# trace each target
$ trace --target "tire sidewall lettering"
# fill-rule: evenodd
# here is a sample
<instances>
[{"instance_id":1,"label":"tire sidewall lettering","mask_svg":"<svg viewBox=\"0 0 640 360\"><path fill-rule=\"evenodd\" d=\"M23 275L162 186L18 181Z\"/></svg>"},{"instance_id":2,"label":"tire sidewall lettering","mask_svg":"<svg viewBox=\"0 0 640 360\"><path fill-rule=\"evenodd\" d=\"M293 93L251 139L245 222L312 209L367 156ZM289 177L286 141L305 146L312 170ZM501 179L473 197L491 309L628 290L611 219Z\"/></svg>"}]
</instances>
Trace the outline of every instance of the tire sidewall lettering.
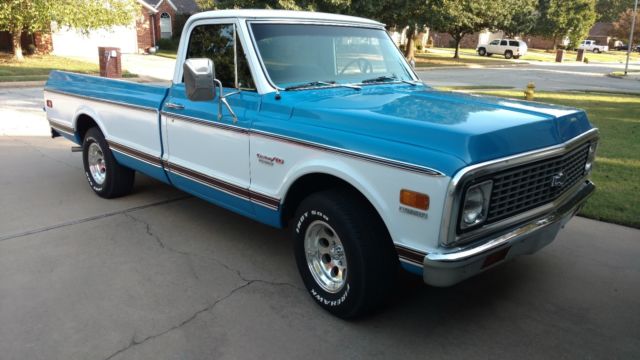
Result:
<instances>
[{"instance_id":1,"label":"tire sidewall lettering","mask_svg":"<svg viewBox=\"0 0 640 360\"><path fill-rule=\"evenodd\" d=\"M107 176L104 181L102 185L97 184L88 170L88 148L92 143L96 143L100 148L104 155L105 151L102 145L96 138L90 136L85 138L84 143L87 146L84 146L85 154L83 154L85 165L85 175L88 181L91 188L96 192L102 192L106 183L109 181L108 168L107 171Z\"/></svg>"},{"instance_id":2,"label":"tire sidewall lettering","mask_svg":"<svg viewBox=\"0 0 640 360\"><path fill-rule=\"evenodd\" d=\"M338 307L344 304L350 298L349 296L351 287L348 280L343 289L339 292L335 294L328 293L321 288L315 281L312 275L309 273L307 275L312 285L309 290L313 299L323 306L328 307ZM296 223L295 231L298 237L298 241L304 241L306 230L309 224L316 220L320 220L326 222L335 228L336 224L331 224L331 217L326 214L326 212L316 209L311 209L300 214ZM310 271L307 268L306 271Z\"/></svg>"}]
</instances>

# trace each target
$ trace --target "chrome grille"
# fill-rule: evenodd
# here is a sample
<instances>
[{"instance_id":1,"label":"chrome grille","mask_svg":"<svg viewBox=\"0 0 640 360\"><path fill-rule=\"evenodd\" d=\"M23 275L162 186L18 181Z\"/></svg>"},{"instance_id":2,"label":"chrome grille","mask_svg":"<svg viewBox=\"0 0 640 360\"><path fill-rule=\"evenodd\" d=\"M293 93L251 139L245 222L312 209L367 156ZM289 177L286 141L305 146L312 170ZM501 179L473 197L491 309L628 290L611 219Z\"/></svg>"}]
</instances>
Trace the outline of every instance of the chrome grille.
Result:
<instances>
[{"instance_id":1,"label":"chrome grille","mask_svg":"<svg viewBox=\"0 0 640 360\"><path fill-rule=\"evenodd\" d=\"M523 165L496 173L492 176L493 186L486 224L498 221L553 201L578 182L586 175L585 166L588 158L590 143L587 143L564 155L536 162Z\"/></svg>"}]
</instances>

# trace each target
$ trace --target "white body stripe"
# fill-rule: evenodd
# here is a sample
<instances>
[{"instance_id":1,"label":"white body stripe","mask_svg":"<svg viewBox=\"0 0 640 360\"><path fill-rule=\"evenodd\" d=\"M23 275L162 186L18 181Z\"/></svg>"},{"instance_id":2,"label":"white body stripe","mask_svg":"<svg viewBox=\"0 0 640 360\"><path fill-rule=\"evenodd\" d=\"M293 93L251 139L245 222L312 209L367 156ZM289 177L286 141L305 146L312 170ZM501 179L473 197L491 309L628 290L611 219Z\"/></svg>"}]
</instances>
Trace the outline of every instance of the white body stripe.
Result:
<instances>
[{"instance_id":1,"label":"white body stripe","mask_svg":"<svg viewBox=\"0 0 640 360\"><path fill-rule=\"evenodd\" d=\"M433 176L407 171L361 159L324 151L320 149L278 140L251 132L250 139L251 190L274 197L284 199L288 190L295 181L306 174L317 173L329 174L345 180L364 194L377 210L386 224L395 243L424 252L437 248L445 194L450 178L445 176ZM408 189L428 194L432 202L426 218L400 212L399 194L401 189ZM281 164L268 165L259 161L258 154L270 157L275 156L285 161Z\"/></svg>"}]
</instances>

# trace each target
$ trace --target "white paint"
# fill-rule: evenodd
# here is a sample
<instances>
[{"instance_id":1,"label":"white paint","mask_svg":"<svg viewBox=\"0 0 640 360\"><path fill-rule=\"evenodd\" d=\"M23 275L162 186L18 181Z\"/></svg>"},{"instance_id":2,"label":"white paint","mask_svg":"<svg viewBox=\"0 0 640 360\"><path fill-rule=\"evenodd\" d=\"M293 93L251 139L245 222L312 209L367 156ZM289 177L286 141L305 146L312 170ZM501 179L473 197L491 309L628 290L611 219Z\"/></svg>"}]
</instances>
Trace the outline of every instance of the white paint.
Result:
<instances>
[{"instance_id":1,"label":"white paint","mask_svg":"<svg viewBox=\"0 0 640 360\"><path fill-rule=\"evenodd\" d=\"M302 176L313 173L321 173L335 176L349 183L361 192L374 206L387 226L394 242L401 245L425 252L431 252L437 248L445 196L450 178L445 176L431 176L398 169L365 160L289 143L252 133L250 139L251 190L276 198L284 198L291 185ZM431 204L427 219L400 212L399 194L402 188L429 194ZM271 166L263 164L258 160L258 153L269 156L276 156L284 160L284 164Z\"/></svg>"}]
</instances>

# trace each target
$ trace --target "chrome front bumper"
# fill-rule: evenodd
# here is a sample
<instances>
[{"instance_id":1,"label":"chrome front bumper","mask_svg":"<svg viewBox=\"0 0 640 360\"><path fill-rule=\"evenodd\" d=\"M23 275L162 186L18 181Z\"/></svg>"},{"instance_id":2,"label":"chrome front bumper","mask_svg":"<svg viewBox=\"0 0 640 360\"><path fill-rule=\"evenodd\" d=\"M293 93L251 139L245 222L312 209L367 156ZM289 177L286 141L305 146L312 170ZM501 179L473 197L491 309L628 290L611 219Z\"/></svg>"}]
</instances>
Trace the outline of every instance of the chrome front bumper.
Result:
<instances>
[{"instance_id":1,"label":"chrome front bumper","mask_svg":"<svg viewBox=\"0 0 640 360\"><path fill-rule=\"evenodd\" d=\"M476 241L471 244L460 247L445 249L441 252L435 252L427 254L423 263L424 267L423 276L425 283L434 286L450 286L512 258L526 254L531 254L536 252L553 241L560 229L580 210L587 199L595 190L594 184L587 180L572 196L549 213L499 233L491 235L489 238Z\"/></svg>"}]
</instances>

